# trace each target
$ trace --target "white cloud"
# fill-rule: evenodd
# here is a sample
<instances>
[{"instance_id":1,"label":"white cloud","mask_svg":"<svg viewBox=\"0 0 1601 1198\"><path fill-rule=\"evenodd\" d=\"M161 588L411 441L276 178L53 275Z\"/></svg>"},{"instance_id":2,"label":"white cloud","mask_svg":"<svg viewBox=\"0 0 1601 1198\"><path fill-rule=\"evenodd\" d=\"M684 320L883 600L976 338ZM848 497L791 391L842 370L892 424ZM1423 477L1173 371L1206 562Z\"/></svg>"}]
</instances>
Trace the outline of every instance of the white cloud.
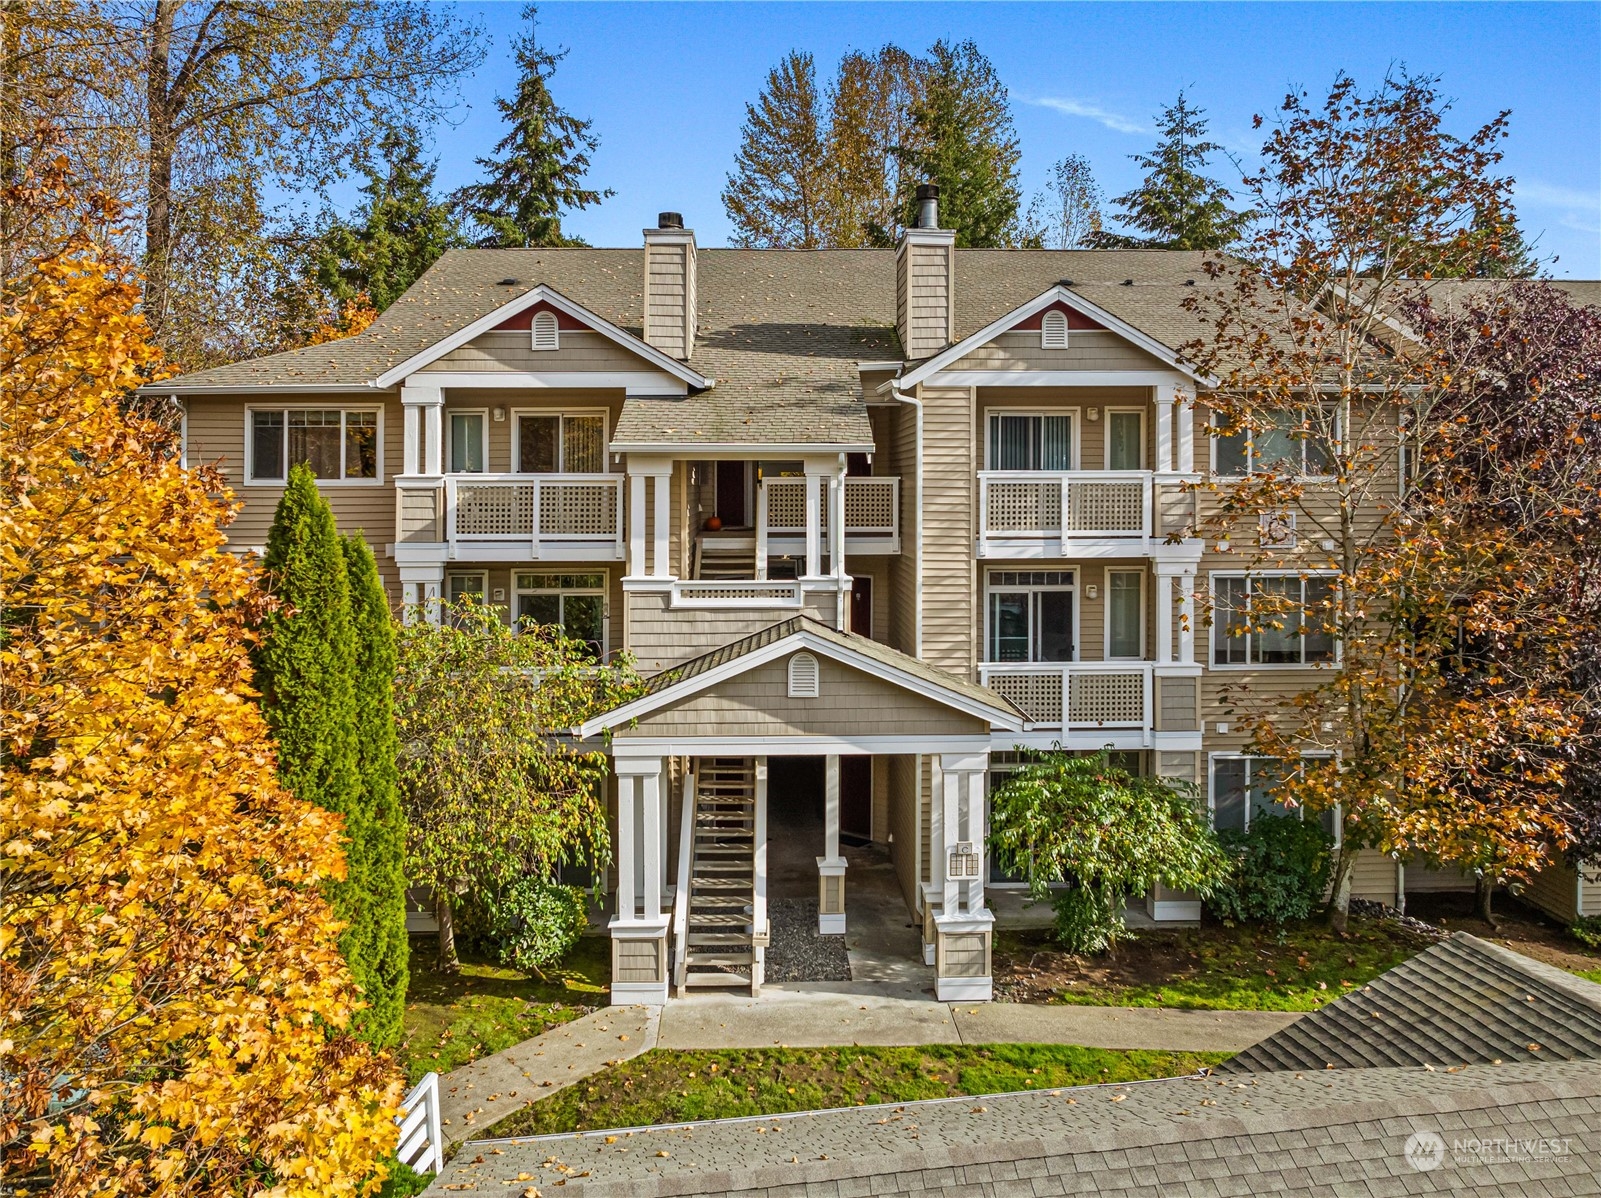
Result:
<instances>
[{"instance_id":1,"label":"white cloud","mask_svg":"<svg viewBox=\"0 0 1601 1198\"><path fill-rule=\"evenodd\" d=\"M1601 213L1601 194L1584 192L1579 189L1533 181L1518 180L1514 183L1513 190L1516 201L1541 207L1570 210L1590 215Z\"/></svg>"},{"instance_id":2,"label":"white cloud","mask_svg":"<svg viewBox=\"0 0 1601 1198\"><path fill-rule=\"evenodd\" d=\"M1091 119L1114 131L1129 134L1140 134L1149 132L1149 127L1090 103L1069 98L1042 97L1038 99L1024 101L1032 105L1051 109L1066 115Z\"/></svg>"}]
</instances>

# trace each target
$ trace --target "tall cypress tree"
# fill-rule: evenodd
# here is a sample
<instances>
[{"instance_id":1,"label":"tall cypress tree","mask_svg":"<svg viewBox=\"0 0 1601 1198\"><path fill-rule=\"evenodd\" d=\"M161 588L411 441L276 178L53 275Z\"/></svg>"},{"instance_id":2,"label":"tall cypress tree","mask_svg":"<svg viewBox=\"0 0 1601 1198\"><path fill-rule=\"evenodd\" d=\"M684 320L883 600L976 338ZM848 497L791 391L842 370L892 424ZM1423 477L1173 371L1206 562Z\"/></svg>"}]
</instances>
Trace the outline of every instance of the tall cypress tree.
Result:
<instances>
[{"instance_id":1,"label":"tall cypress tree","mask_svg":"<svg viewBox=\"0 0 1601 1198\"><path fill-rule=\"evenodd\" d=\"M327 895L335 915L347 924L339 943L355 979L370 1003L383 986L368 952L377 938L369 932L367 846L372 822L363 801L357 742L354 678L357 660L348 569L333 513L317 488L314 473L303 463L292 467L268 534L264 564L269 587L278 605L265 620L254 656L265 717L278 747L280 779L294 795L345 817L346 879L328 885Z\"/></svg>"},{"instance_id":2,"label":"tall cypress tree","mask_svg":"<svg viewBox=\"0 0 1601 1198\"><path fill-rule=\"evenodd\" d=\"M560 228L562 211L597 204L614 193L582 187L582 180L589 167L589 154L599 146L598 138L590 132L591 121L579 119L558 107L549 90L548 82L567 50L549 51L538 46L536 6L528 5L523 14L530 28L514 45L521 76L513 99L497 98L496 105L512 129L495 147L497 157L479 159L477 164L489 173L488 181L463 188L456 196L468 217L484 231L476 244L492 249L583 244L581 240L566 237Z\"/></svg>"},{"instance_id":3,"label":"tall cypress tree","mask_svg":"<svg viewBox=\"0 0 1601 1198\"><path fill-rule=\"evenodd\" d=\"M368 964L367 1009L358 1013L357 1026L371 1043L386 1047L398 1042L402 1028L407 979L408 948L405 906L405 825L397 790L397 745L393 693L396 664L396 649L389 605L373 553L360 534L344 537L343 548L348 575L355 648L353 691L356 752L366 833L361 844L351 843L351 853L360 853L365 909L361 924L351 930L364 938L356 953Z\"/></svg>"}]
</instances>

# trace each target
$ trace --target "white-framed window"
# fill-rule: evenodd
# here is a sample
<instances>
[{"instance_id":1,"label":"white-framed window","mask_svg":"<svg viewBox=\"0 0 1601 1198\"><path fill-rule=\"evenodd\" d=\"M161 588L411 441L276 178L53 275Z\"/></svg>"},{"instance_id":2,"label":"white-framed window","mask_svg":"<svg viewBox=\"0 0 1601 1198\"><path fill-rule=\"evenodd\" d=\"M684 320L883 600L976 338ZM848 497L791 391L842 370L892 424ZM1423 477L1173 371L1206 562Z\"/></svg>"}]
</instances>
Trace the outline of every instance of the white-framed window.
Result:
<instances>
[{"instance_id":1,"label":"white-framed window","mask_svg":"<svg viewBox=\"0 0 1601 1198\"><path fill-rule=\"evenodd\" d=\"M517 410L514 414L513 472L529 474L586 473L606 473L607 416L604 410L559 411Z\"/></svg>"},{"instance_id":2,"label":"white-framed window","mask_svg":"<svg viewBox=\"0 0 1601 1198\"><path fill-rule=\"evenodd\" d=\"M1304 421L1299 413L1282 411L1269 414L1267 428L1254 432L1246 428L1230 429L1224 422L1222 415L1214 412L1212 437L1213 471L1219 475L1236 477L1273 470L1285 471L1300 477L1327 477L1332 469L1325 444L1300 430ZM1340 435L1336 423L1335 436Z\"/></svg>"},{"instance_id":3,"label":"white-framed window","mask_svg":"<svg viewBox=\"0 0 1601 1198\"><path fill-rule=\"evenodd\" d=\"M1107 408L1104 413L1105 431L1105 467L1109 470L1144 470L1145 432L1145 411L1138 408Z\"/></svg>"},{"instance_id":4,"label":"white-framed window","mask_svg":"<svg viewBox=\"0 0 1601 1198\"><path fill-rule=\"evenodd\" d=\"M1143 660L1144 654L1145 616L1143 598L1143 571L1108 569L1105 576L1105 657L1110 660Z\"/></svg>"},{"instance_id":5,"label":"white-framed window","mask_svg":"<svg viewBox=\"0 0 1601 1198\"><path fill-rule=\"evenodd\" d=\"M1253 817L1263 814L1282 815L1297 813L1305 819L1305 807L1287 807L1274 796L1284 776L1284 764L1280 759L1235 752L1214 752L1209 755L1208 805L1214 829L1218 831L1231 830L1241 832L1248 830ZM1338 808L1333 808L1317 816L1324 829L1339 842L1341 827ZM1303 759L1327 760L1333 757L1332 752L1303 752Z\"/></svg>"},{"instance_id":6,"label":"white-framed window","mask_svg":"<svg viewBox=\"0 0 1601 1198\"><path fill-rule=\"evenodd\" d=\"M1078 468L1075 429L1077 409L1050 411L990 411L986 425L986 460L988 470L1045 471L1066 471Z\"/></svg>"},{"instance_id":7,"label":"white-framed window","mask_svg":"<svg viewBox=\"0 0 1601 1198\"><path fill-rule=\"evenodd\" d=\"M1041 329L1041 348L1046 349L1068 349L1069 330L1067 318L1064 312L1058 309L1046 312L1042 318Z\"/></svg>"},{"instance_id":8,"label":"white-framed window","mask_svg":"<svg viewBox=\"0 0 1601 1198\"><path fill-rule=\"evenodd\" d=\"M818 659L810 652L797 652L789 658L787 670L787 695L791 698L817 698L820 694L820 669Z\"/></svg>"},{"instance_id":9,"label":"white-framed window","mask_svg":"<svg viewBox=\"0 0 1601 1198\"><path fill-rule=\"evenodd\" d=\"M283 483L292 464L307 463L321 484L376 484L382 481L382 408L373 407L350 408L299 405L272 407L250 407L246 409L247 483Z\"/></svg>"},{"instance_id":10,"label":"white-framed window","mask_svg":"<svg viewBox=\"0 0 1601 1198\"><path fill-rule=\"evenodd\" d=\"M546 310L534 314L531 323L531 348L535 351L554 351L559 349L559 329L558 320L554 312Z\"/></svg>"},{"instance_id":11,"label":"white-framed window","mask_svg":"<svg viewBox=\"0 0 1601 1198\"><path fill-rule=\"evenodd\" d=\"M451 409L446 412L448 431L448 472L453 473L483 473L488 471L488 411L481 409L462 410Z\"/></svg>"},{"instance_id":12,"label":"white-framed window","mask_svg":"<svg viewBox=\"0 0 1601 1198\"><path fill-rule=\"evenodd\" d=\"M487 576L486 572L452 572L446 575L446 595L450 604L455 605L470 597L477 605L485 603L487 596Z\"/></svg>"},{"instance_id":13,"label":"white-framed window","mask_svg":"<svg viewBox=\"0 0 1601 1198\"><path fill-rule=\"evenodd\" d=\"M1337 660L1338 645L1330 627L1335 584L1331 577L1287 572L1270 572L1253 574L1211 574L1213 607L1211 637L1213 667L1307 666Z\"/></svg>"},{"instance_id":14,"label":"white-framed window","mask_svg":"<svg viewBox=\"0 0 1601 1198\"><path fill-rule=\"evenodd\" d=\"M1040 570L1036 571L990 571L986 577L985 611L986 663L1027 662L1064 662L1076 660L1076 600L1074 571Z\"/></svg>"},{"instance_id":15,"label":"white-framed window","mask_svg":"<svg viewBox=\"0 0 1601 1198\"><path fill-rule=\"evenodd\" d=\"M586 642L597 660L603 660L607 650L607 576L604 572L588 573L549 573L519 572L514 575L517 626L539 625L560 627L571 638Z\"/></svg>"}]
</instances>

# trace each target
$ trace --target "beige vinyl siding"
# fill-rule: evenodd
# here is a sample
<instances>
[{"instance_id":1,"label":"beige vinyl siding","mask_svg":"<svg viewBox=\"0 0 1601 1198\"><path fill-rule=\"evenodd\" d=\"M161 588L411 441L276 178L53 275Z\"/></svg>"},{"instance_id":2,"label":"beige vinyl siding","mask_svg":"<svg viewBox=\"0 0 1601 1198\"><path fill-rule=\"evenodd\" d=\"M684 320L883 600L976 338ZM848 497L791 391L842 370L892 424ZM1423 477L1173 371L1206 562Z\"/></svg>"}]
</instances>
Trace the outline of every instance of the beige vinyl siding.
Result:
<instances>
[{"instance_id":1,"label":"beige vinyl siding","mask_svg":"<svg viewBox=\"0 0 1601 1198\"><path fill-rule=\"evenodd\" d=\"M593 331L561 329L558 350L532 350L532 333L528 330L491 331L484 333L422 368L420 374L452 372L642 371L660 369L602 334Z\"/></svg>"},{"instance_id":2,"label":"beige vinyl siding","mask_svg":"<svg viewBox=\"0 0 1601 1198\"><path fill-rule=\"evenodd\" d=\"M870 838L875 842L881 844L885 842L890 831L889 790L890 759L883 755L874 755L871 760L871 815Z\"/></svg>"},{"instance_id":3,"label":"beige vinyl siding","mask_svg":"<svg viewBox=\"0 0 1601 1198\"><path fill-rule=\"evenodd\" d=\"M1397 877L1396 862L1386 854L1370 848L1365 848L1358 851L1352 863L1351 887L1353 897L1379 902L1392 907L1396 905L1397 895L1396 885Z\"/></svg>"},{"instance_id":4,"label":"beige vinyl siding","mask_svg":"<svg viewBox=\"0 0 1601 1198\"><path fill-rule=\"evenodd\" d=\"M1525 887L1519 897L1566 924L1578 917L1579 881L1577 872L1568 864L1558 861L1540 871ZM1601 888L1593 886L1586 881L1585 891ZM1601 908L1601 895L1597 895L1596 905Z\"/></svg>"},{"instance_id":5,"label":"beige vinyl siding","mask_svg":"<svg viewBox=\"0 0 1601 1198\"><path fill-rule=\"evenodd\" d=\"M398 487L395 492L397 505L397 543L439 543L445 538L441 521L442 493L437 489L399 491Z\"/></svg>"},{"instance_id":6,"label":"beige vinyl siding","mask_svg":"<svg viewBox=\"0 0 1601 1198\"><path fill-rule=\"evenodd\" d=\"M891 859L908 911L919 908L918 865L917 847L919 832L919 758L911 755L896 755L886 758L888 785L887 824Z\"/></svg>"},{"instance_id":7,"label":"beige vinyl siding","mask_svg":"<svg viewBox=\"0 0 1601 1198\"><path fill-rule=\"evenodd\" d=\"M397 500L392 478L403 466L403 413L397 396L379 392L372 395L297 395L283 400L229 396L185 398L187 459L191 466L214 466L223 474L241 507L234 521L225 529L230 549L240 553L263 547L284 487L280 484L244 484L246 408L321 407L333 409L382 406L382 453L379 482L335 482L320 488L330 505L341 533L362 532L374 551L380 574L394 604L400 600L399 578L389 548L395 540Z\"/></svg>"},{"instance_id":8,"label":"beige vinyl siding","mask_svg":"<svg viewBox=\"0 0 1601 1198\"><path fill-rule=\"evenodd\" d=\"M645 315L645 340L665 353L678 358L687 358L686 331L686 280L690 247L683 242L649 244L646 264L648 305Z\"/></svg>"},{"instance_id":9,"label":"beige vinyl siding","mask_svg":"<svg viewBox=\"0 0 1601 1198\"><path fill-rule=\"evenodd\" d=\"M1454 868L1434 868L1409 860L1406 865L1403 883L1405 893L1409 895L1442 892L1456 892L1474 889L1475 881L1471 875Z\"/></svg>"},{"instance_id":10,"label":"beige vinyl siding","mask_svg":"<svg viewBox=\"0 0 1601 1198\"><path fill-rule=\"evenodd\" d=\"M918 533L920 480L916 447L917 413L911 404L902 404L887 412L887 437L879 442L884 463L883 472L901 477L901 554L890 557L887 564L888 604L884 640L903 652L915 655L918 647Z\"/></svg>"},{"instance_id":11,"label":"beige vinyl siding","mask_svg":"<svg viewBox=\"0 0 1601 1198\"><path fill-rule=\"evenodd\" d=\"M913 360L928 357L946 348L950 340L952 247L942 244L934 245L910 243L903 246L897 257L898 329L908 358Z\"/></svg>"},{"instance_id":12,"label":"beige vinyl siding","mask_svg":"<svg viewBox=\"0 0 1601 1198\"><path fill-rule=\"evenodd\" d=\"M1162 731L1195 731L1199 726L1199 716L1197 703L1198 679L1186 677L1160 677L1155 680L1156 692L1156 729Z\"/></svg>"},{"instance_id":13,"label":"beige vinyl siding","mask_svg":"<svg viewBox=\"0 0 1601 1198\"><path fill-rule=\"evenodd\" d=\"M483 411L487 413L488 453L486 467L488 473L515 473L519 464L515 458L516 413L551 414L563 412L605 412L608 442L621 412L624 394L620 389L533 390L450 388L445 393L443 429L447 443L442 460L448 470L449 415L453 411ZM623 467L613 464L609 452L606 457L608 472L619 473ZM493 418L496 408L504 411L505 419L498 421ZM395 470L401 469L397 459Z\"/></svg>"},{"instance_id":14,"label":"beige vinyl siding","mask_svg":"<svg viewBox=\"0 0 1601 1198\"><path fill-rule=\"evenodd\" d=\"M883 678L819 656L819 698L793 699L787 696L789 654L714 685L671 706L640 717L636 725L616 732L618 740L639 736L687 735L764 736L813 735L823 736L960 735L988 734L988 722L956 711L911 692Z\"/></svg>"},{"instance_id":15,"label":"beige vinyl siding","mask_svg":"<svg viewBox=\"0 0 1601 1198\"><path fill-rule=\"evenodd\" d=\"M1069 370L1104 371L1172 371L1171 366L1111 331L1074 329L1069 332L1067 349L1042 349L1040 330L1003 332L984 345L977 347L944 369L955 371L984 370L1054 371Z\"/></svg>"},{"instance_id":16,"label":"beige vinyl siding","mask_svg":"<svg viewBox=\"0 0 1601 1198\"><path fill-rule=\"evenodd\" d=\"M976 467L972 389L926 389L921 393L924 404L924 447L923 512L927 527L924 537L922 659L968 680L976 677L976 609L977 573L974 553L976 510Z\"/></svg>"},{"instance_id":17,"label":"beige vinyl siding","mask_svg":"<svg viewBox=\"0 0 1601 1198\"><path fill-rule=\"evenodd\" d=\"M872 590L871 638L884 644L892 644L889 633L890 610L890 576L891 562L888 556L858 555L847 559L847 572L854 578L859 577L869 579Z\"/></svg>"},{"instance_id":18,"label":"beige vinyl siding","mask_svg":"<svg viewBox=\"0 0 1601 1198\"><path fill-rule=\"evenodd\" d=\"M679 664L789 619L801 613L833 627L835 608L833 592L810 592L804 609L670 609L668 594L654 591L636 591L625 596L626 609L627 647L637 656L639 669L647 676Z\"/></svg>"}]
</instances>

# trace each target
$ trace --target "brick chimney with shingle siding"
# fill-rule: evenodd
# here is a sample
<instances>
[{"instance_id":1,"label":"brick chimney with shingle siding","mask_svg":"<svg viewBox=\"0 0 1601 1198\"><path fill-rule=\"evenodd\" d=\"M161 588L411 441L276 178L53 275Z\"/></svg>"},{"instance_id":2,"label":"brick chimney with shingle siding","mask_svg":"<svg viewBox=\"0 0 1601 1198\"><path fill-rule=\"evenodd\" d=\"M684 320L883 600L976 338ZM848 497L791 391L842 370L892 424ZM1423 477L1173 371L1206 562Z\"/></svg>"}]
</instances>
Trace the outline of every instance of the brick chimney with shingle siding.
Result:
<instances>
[{"instance_id":1,"label":"brick chimney with shingle siding","mask_svg":"<svg viewBox=\"0 0 1601 1198\"><path fill-rule=\"evenodd\" d=\"M645 250L644 311L644 340L670 356L686 361L691 357L696 329L696 245L693 231L684 228L679 213L664 212L659 215L657 227L643 230Z\"/></svg>"}]
</instances>

